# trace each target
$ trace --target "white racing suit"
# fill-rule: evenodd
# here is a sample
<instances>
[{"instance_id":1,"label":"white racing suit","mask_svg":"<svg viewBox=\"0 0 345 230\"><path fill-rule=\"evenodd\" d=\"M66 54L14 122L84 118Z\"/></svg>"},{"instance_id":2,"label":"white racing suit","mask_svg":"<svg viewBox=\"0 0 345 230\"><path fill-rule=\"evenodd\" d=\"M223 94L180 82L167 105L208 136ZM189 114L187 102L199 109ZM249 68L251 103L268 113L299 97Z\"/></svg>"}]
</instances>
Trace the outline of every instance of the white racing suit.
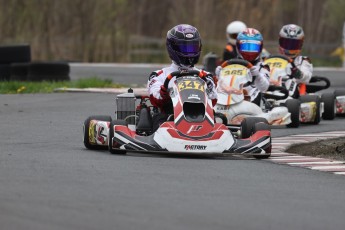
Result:
<instances>
[{"instance_id":1,"label":"white racing suit","mask_svg":"<svg viewBox=\"0 0 345 230\"><path fill-rule=\"evenodd\" d=\"M154 131L158 128L160 124L166 120L168 115L173 113L173 106L171 100L167 101L162 98L160 94L161 87L164 83L166 79L169 74L176 71L189 70L193 70L202 71L194 67L181 67L177 65L173 62L170 66L156 71L152 72L147 83L147 89L150 97L150 101L152 105L159 108L159 114L154 114L153 119L153 129ZM209 98L212 100L212 103L214 106L217 100L217 95L215 85L212 80L208 86L207 93ZM203 71L204 72L205 75L212 77L210 73ZM173 84L173 80L170 80L168 88Z\"/></svg>"},{"instance_id":2,"label":"white racing suit","mask_svg":"<svg viewBox=\"0 0 345 230\"><path fill-rule=\"evenodd\" d=\"M304 56L298 56L294 58L294 63L297 68L301 71L302 75L300 79L296 79L296 82L299 83L309 83L310 80L312 76L313 70L313 66L308 57Z\"/></svg>"},{"instance_id":3,"label":"white racing suit","mask_svg":"<svg viewBox=\"0 0 345 230\"><path fill-rule=\"evenodd\" d=\"M264 113L260 107L256 104L245 100L239 100L234 103L229 105L222 104L219 100L215 107L215 111L224 114L227 118L229 124L239 124L244 117L249 116L263 117L267 120L269 124L276 124L283 125L291 123L290 115L291 116L286 107L277 107L266 113ZM268 89L269 85L269 67L260 62L255 65L256 71L247 71L250 76L250 80L254 78L251 72L257 73L256 74L253 82L249 84L248 83L244 85L243 90L247 91L251 101L255 100L260 92L264 92ZM218 68L217 74L218 79L220 71ZM217 91L220 92L220 88L218 84Z\"/></svg>"},{"instance_id":4,"label":"white racing suit","mask_svg":"<svg viewBox=\"0 0 345 230\"><path fill-rule=\"evenodd\" d=\"M262 111L262 109L257 105L251 102L244 100L236 104L226 105L216 104L215 108L214 108L216 112L224 114L227 118L229 124L240 124L244 117L251 116L258 117L262 117L266 119L270 125L285 125L291 123L291 118L290 120L291 115L286 107L275 107L270 111L266 113Z\"/></svg>"}]
</instances>

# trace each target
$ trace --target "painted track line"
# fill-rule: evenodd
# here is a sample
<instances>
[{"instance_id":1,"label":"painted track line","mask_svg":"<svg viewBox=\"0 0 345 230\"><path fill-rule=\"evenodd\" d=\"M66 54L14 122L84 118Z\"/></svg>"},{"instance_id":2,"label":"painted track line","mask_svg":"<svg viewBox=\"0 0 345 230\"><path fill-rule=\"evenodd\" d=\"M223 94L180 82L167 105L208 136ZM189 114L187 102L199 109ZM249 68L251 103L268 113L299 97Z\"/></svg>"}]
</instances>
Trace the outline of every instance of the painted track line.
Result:
<instances>
[{"instance_id":1,"label":"painted track line","mask_svg":"<svg viewBox=\"0 0 345 230\"><path fill-rule=\"evenodd\" d=\"M270 158L264 161L268 161L279 164L283 164L295 167L300 167L308 169L326 172L332 173L338 175L345 175L345 162L341 161L309 156L304 156L296 154L284 152L293 144L300 144L312 142L319 140L334 138L345 136L345 131L332 131L330 132L317 133L309 134L300 134L283 137L273 138L272 141L272 153Z\"/></svg>"}]
</instances>

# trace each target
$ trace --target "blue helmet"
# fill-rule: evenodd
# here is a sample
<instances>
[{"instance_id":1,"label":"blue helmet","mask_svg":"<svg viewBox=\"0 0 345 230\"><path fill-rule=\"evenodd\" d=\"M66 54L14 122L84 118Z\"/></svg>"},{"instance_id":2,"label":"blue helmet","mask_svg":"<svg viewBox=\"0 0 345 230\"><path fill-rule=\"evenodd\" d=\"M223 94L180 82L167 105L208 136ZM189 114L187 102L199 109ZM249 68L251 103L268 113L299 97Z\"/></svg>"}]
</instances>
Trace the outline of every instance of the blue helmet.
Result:
<instances>
[{"instance_id":1,"label":"blue helmet","mask_svg":"<svg viewBox=\"0 0 345 230\"><path fill-rule=\"evenodd\" d=\"M244 59L248 61L252 62L258 59L259 58L262 51L263 45L263 38L261 34L258 30L252 28L248 28L242 32L238 34L236 42L237 49L240 56Z\"/></svg>"},{"instance_id":2,"label":"blue helmet","mask_svg":"<svg viewBox=\"0 0 345 230\"><path fill-rule=\"evenodd\" d=\"M200 35L197 29L190 25L185 24L181 24L174 27L167 32L166 45L169 56L177 65L190 66L194 66L198 61L200 56L202 44Z\"/></svg>"}]
</instances>

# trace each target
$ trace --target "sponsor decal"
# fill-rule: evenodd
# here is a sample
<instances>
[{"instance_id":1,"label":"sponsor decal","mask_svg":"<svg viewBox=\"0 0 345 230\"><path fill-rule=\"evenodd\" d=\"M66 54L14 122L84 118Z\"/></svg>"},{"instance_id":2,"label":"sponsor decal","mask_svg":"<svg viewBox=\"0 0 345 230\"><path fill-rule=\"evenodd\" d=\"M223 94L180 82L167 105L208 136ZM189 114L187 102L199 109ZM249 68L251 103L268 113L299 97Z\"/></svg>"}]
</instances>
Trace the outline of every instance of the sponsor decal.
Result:
<instances>
[{"instance_id":1,"label":"sponsor decal","mask_svg":"<svg viewBox=\"0 0 345 230\"><path fill-rule=\"evenodd\" d=\"M103 145L105 145L106 144L107 136L104 132L105 128L101 126L99 126L97 132L97 141L101 143Z\"/></svg>"},{"instance_id":2,"label":"sponsor decal","mask_svg":"<svg viewBox=\"0 0 345 230\"><path fill-rule=\"evenodd\" d=\"M345 96L338 96L336 99L336 106L337 114L341 114L345 113Z\"/></svg>"},{"instance_id":3,"label":"sponsor decal","mask_svg":"<svg viewBox=\"0 0 345 230\"><path fill-rule=\"evenodd\" d=\"M150 81L149 86L150 88L156 81L156 79L154 79Z\"/></svg>"},{"instance_id":4,"label":"sponsor decal","mask_svg":"<svg viewBox=\"0 0 345 230\"><path fill-rule=\"evenodd\" d=\"M315 120L317 114L316 113L316 103L314 102L306 102L301 104L300 121L303 122L311 122Z\"/></svg>"},{"instance_id":5,"label":"sponsor decal","mask_svg":"<svg viewBox=\"0 0 345 230\"><path fill-rule=\"evenodd\" d=\"M192 133L190 132L195 132L201 130L203 126L201 125L192 125L187 132L187 134Z\"/></svg>"},{"instance_id":6,"label":"sponsor decal","mask_svg":"<svg viewBox=\"0 0 345 230\"><path fill-rule=\"evenodd\" d=\"M195 99L200 100L200 97L198 95L192 94L188 96L188 99Z\"/></svg>"},{"instance_id":7,"label":"sponsor decal","mask_svg":"<svg viewBox=\"0 0 345 230\"><path fill-rule=\"evenodd\" d=\"M193 34L186 34L186 37L189 38L193 38L194 37Z\"/></svg>"},{"instance_id":8,"label":"sponsor decal","mask_svg":"<svg viewBox=\"0 0 345 230\"><path fill-rule=\"evenodd\" d=\"M207 147L208 146L202 145L185 145L184 149L187 150L205 150Z\"/></svg>"}]
</instances>

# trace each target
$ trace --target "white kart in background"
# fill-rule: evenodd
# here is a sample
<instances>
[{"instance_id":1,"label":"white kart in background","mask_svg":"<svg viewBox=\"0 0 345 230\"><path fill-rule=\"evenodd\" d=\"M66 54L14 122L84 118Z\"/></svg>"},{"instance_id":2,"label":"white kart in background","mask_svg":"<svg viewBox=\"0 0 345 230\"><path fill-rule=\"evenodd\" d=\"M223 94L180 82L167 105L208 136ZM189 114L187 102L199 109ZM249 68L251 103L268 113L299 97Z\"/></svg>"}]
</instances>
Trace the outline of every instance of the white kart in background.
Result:
<instances>
[{"instance_id":1,"label":"white kart in background","mask_svg":"<svg viewBox=\"0 0 345 230\"><path fill-rule=\"evenodd\" d=\"M290 70L294 64L292 59L282 55L273 55L263 61L270 66L270 81L272 85L281 86L285 87L289 91L289 95L288 99L298 99L300 103L300 110L297 122L297 117L292 117L292 120L295 120L294 127L298 127L299 123L314 124L319 124L321 118L328 120L334 119L336 112L336 97L334 93L325 93L320 96L314 93L320 90L326 89L330 86L330 82L327 78L314 76L311 78L310 83L305 86L307 94L303 95L299 95L299 85L294 78L290 78L291 71ZM265 99L264 95L265 108L279 105L286 104L288 100L279 100Z\"/></svg>"},{"instance_id":2,"label":"white kart in background","mask_svg":"<svg viewBox=\"0 0 345 230\"><path fill-rule=\"evenodd\" d=\"M291 115L287 108L283 106L276 107L264 112L258 105L250 102L244 86L254 81L249 69L253 66L251 63L242 59L232 59L223 63L218 79L217 88L218 100L214 110L218 113L223 114L223 123L225 123L234 130L239 126L244 118L252 117L264 119L268 124L272 125L283 126L291 124ZM272 95L273 98L278 99L284 99L289 95L286 89L282 87L270 87L280 92L279 95Z\"/></svg>"}]
</instances>

